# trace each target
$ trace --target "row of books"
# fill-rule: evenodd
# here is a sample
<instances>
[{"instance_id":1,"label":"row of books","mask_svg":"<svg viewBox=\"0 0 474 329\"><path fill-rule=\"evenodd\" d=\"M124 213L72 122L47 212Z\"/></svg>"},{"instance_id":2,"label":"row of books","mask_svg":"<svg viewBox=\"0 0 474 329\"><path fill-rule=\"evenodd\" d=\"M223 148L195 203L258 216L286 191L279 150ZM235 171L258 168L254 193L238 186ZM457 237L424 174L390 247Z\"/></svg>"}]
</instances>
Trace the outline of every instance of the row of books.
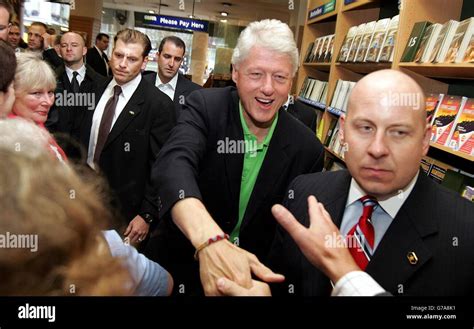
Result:
<instances>
[{"instance_id":1,"label":"row of books","mask_svg":"<svg viewBox=\"0 0 474 329\"><path fill-rule=\"evenodd\" d=\"M347 109L347 105L350 93L352 89L355 85L356 83L352 81L347 81L339 79L338 79L335 90L330 106L332 108L340 110L343 113L345 113Z\"/></svg>"},{"instance_id":2,"label":"row of books","mask_svg":"<svg viewBox=\"0 0 474 329\"><path fill-rule=\"evenodd\" d=\"M458 169L435 159L425 156L421 162L421 167L424 173L430 177L434 181L457 193L471 201L474 201L474 175Z\"/></svg>"},{"instance_id":3,"label":"row of books","mask_svg":"<svg viewBox=\"0 0 474 329\"><path fill-rule=\"evenodd\" d=\"M303 61L306 63L327 62L331 62L334 46L334 39L335 35L333 34L316 38L315 41L310 43Z\"/></svg>"},{"instance_id":4,"label":"row of books","mask_svg":"<svg viewBox=\"0 0 474 329\"><path fill-rule=\"evenodd\" d=\"M338 62L393 62L394 49L399 23L399 14L392 18L388 18L361 24L358 26L354 26L349 29L339 53Z\"/></svg>"},{"instance_id":5,"label":"row of books","mask_svg":"<svg viewBox=\"0 0 474 329\"><path fill-rule=\"evenodd\" d=\"M307 77L306 77L299 94L300 97L325 105L326 104L326 100L328 89L328 81L322 81Z\"/></svg>"},{"instance_id":6,"label":"row of books","mask_svg":"<svg viewBox=\"0 0 474 329\"><path fill-rule=\"evenodd\" d=\"M431 141L437 144L449 147L458 152L474 156L474 98L470 98L458 96L439 94L428 94L426 100L426 106L427 114L432 116L432 128Z\"/></svg>"},{"instance_id":7,"label":"row of books","mask_svg":"<svg viewBox=\"0 0 474 329\"><path fill-rule=\"evenodd\" d=\"M454 20L450 20L443 24L428 22L430 21L423 21L415 23L400 62L416 62L425 63L429 62L438 63L474 63L474 16L459 22Z\"/></svg>"}]
</instances>

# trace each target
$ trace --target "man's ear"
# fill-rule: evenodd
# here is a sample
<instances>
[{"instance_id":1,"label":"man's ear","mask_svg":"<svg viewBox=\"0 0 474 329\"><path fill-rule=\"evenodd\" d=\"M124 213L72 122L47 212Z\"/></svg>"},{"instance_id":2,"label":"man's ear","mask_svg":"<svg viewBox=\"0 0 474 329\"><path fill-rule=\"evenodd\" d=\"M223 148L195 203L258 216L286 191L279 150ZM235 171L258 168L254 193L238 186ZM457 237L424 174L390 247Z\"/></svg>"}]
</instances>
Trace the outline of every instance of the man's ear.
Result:
<instances>
[{"instance_id":1,"label":"man's ear","mask_svg":"<svg viewBox=\"0 0 474 329\"><path fill-rule=\"evenodd\" d=\"M232 64L232 81L233 79L234 83L237 83L237 81L239 73L237 68L235 64Z\"/></svg>"},{"instance_id":2,"label":"man's ear","mask_svg":"<svg viewBox=\"0 0 474 329\"><path fill-rule=\"evenodd\" d=\"M145 57L142 64L141 69L141 70L145 70L146 67L148 62L148 56L145 56Z\"/></svg>"}]
</instances>

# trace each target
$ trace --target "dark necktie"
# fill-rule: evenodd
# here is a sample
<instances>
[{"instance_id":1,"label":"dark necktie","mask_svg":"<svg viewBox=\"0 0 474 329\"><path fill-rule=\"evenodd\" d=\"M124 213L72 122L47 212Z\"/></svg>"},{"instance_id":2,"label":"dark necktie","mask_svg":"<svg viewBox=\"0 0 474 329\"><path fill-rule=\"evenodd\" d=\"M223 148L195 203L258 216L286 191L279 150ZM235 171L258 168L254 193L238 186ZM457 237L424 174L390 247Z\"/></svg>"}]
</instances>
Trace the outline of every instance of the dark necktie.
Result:
<instances>
[{"instance_id":1,"label":"dark necktie","mask_svg":"<svg viewBox=\"0 0 474 329\"><path fill-rule=\"evenodd\" d=\"M80 87L79 83L77 79L78 73L77 71L73 71L73 77L71 81L72 89L73 93L78 93L80 88Z\"/></svg>"},{"instance_id":2,"label":"dark necktie","mask_svg":"<svg viewBox=\"0 0 474 329\"><path fill-rule=\"evenodd\" d=\"M364 271L374 252L374 239L375 237L374 228L372 224L371 218L373 210L377 203L376 199L370 196L365 196L360 199L363 205L363 212L358 222L349 232L347 236L349 251L360 268Z\"/></svg>"},{"instance_id":3,"label":"dark necktie","mask_svg":"<svg viewBox=\"0 0 474 329\"><path fill-rule=\"evenodd\" d=\"M119 95L121 94L122 90L120 86L116 85L114 88L114 94L108 101L105 106L103 114L101 120L97 140L94 156L94 162L97 163L99 162L100 156L112 126L112 123L115 112L116 107L119 99Z\"/></svg>"}]
</instances>

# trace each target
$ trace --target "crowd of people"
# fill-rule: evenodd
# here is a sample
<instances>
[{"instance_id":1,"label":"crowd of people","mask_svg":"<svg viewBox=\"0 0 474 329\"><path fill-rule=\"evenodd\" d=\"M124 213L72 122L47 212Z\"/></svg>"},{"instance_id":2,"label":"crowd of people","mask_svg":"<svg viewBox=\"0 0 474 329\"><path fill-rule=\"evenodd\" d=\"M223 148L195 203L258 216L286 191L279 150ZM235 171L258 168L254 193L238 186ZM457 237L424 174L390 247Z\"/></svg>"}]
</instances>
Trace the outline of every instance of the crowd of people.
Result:
<instances>
[{"instance_id":1,"label":"crowd of people","mask_svg":"<svg viewBox=\"0 0 474 329\"><path fill-rule=\"evenodd\" d=\"M420 174L420 160L428 152L430 128L425 111L408 105L381 101L387 93L412 93L424 104L424 92L414 79L397 70L382 70L364 76L352 90L339 133L345 146L347 171L323 172L324 147L315 135L315 113L289 98L300 58L293 34L287 24L269 19L250 23L240 35L232 57L232 78L236 87L203 88L178 73L187 48L177 36L163 38L157 49L158 72L145 71L152 44L149 38L139 30L125 29L115 35L108 59L109 35L98 33L93 47L88 49L82 34L72 31L57 36L41 22L32 23L28 28L28 42L22 42L19 25L10 21L11 9L5 0L0 0L0 205L0 232L39 239L36 251L26 248L0 248L0 267L5 275L0 284L1 295L307 295L311 296L382 295L474 295L474 239L473 204L435 184Z\"/></svg>"}]
</instances>

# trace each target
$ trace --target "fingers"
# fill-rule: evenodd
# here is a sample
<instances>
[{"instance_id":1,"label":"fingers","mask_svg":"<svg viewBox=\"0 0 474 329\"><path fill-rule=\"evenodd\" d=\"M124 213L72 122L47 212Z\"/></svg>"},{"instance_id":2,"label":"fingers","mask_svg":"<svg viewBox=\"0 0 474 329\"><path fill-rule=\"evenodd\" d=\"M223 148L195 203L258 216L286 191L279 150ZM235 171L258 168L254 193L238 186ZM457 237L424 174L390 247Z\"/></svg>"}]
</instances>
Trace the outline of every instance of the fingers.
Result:
<instances>
[{"instance_id":1,"label":"fingers","mask_svg":"<svg viewBox=\"0 0 474 329\"><path fill-rule=\"evenodd\" d=\"M296 242L301 238L306 228L298 222L290 212L286 208L282 206L277 204L272 207L272 213L281 226L285 229Z\"/></svg>"},{"instance_id":2,"label":"fingers","mask_svg":"<svg viewBox=\"0 0 474 329\"><path fill-rule=\"evenodd\" d=\"M281 282L285 280L285 278L283 275L275 273L272 270L261 263L256 256L250 253L247 253L249 258L249 262L252 273L254 273L257 277L266 282Z\"/></svg>"},{"instance_id":3,"label":"fingers","mask_svg":"<svg viewBox=\"0 0 474 329\"><path fill-rule=\"evenodd\" d=\"M249 295L248 289L243 288L238 285L232 281L222 277L217 280L217 287L220 293L227 296L244 296Z\"/></svg>"},{"instance_id":4,"label":"fingers","mask_svg":"<svg viewBox=\"0 0 474 329\"><path fill-rule=\"evenodd\" d=\"M131 231L133 226L132 223L133 222L130 222L126 229L124 233L124 236L128 236L128 235Z\"/></svg>"}]
</instances>

